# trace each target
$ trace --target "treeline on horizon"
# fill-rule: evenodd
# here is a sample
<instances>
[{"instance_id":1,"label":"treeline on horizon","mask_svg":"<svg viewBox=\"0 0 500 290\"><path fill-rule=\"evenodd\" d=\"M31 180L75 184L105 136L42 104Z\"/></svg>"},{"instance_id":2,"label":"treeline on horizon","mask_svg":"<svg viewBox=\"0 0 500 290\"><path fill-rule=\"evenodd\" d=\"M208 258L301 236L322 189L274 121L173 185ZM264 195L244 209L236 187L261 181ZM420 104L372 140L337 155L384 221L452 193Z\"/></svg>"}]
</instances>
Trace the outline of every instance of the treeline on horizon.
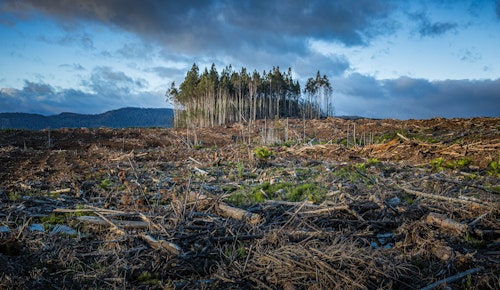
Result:
<instances>
[{"instance_id":1,"label":"treeline on horizon","mask_svg":"<svg viewBox=\"0 0 500 290\"><path fill-rule=\"evenodd\" d=\"M268 72L259 73L255 70L250 75L244 67L239 71L234 70L231 65L225 67L219 75L213 63L209 71L206 67L201 75L197 65L193 64L192 68L188 71L184 80L177 89L174 81L166 93L167 100L174 105L174 127L205 127L218 126L234 122L252 122L258 119L287 117L314 118L319 118L333 115L334 111L332 96L332 87L326 75L321 76L319 70L315 76L308 79L305 87L302 91L299 82L293 80L291 67L285 72L280 71L279 67L274 67Z\"/></svg>"}]
</instances>

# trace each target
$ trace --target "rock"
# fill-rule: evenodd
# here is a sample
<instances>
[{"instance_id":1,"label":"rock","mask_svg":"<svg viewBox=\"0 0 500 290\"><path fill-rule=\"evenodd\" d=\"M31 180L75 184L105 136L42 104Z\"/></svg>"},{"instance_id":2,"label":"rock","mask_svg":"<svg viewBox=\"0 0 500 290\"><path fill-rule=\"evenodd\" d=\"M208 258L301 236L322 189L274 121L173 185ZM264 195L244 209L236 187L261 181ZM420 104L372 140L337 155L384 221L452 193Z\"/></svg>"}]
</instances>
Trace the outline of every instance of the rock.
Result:
<instances>
[{"instance_id":1,"label":"rock","mask_svg":"<svg viewBox=\"0 0 500 290\"><path fill-rule=\"evenodd\" d=\"M78 233L77 231L68 226L64 225L56 225L52 230L50 233L53 234L63 234L72 236L73 235L77 235Z\"/></svg>"},{"instance_id":2,"label":"rock","mask_svg":"<svg viewBox=\"0 0 500 290\"><path fill-rule=\"evenodd\" d=\"M45 230L43 224L35 223L37 224L32 224L29 226L29 230L35 232L35 231L40 232L44 232Z\"/></svg>"}]
</instances>

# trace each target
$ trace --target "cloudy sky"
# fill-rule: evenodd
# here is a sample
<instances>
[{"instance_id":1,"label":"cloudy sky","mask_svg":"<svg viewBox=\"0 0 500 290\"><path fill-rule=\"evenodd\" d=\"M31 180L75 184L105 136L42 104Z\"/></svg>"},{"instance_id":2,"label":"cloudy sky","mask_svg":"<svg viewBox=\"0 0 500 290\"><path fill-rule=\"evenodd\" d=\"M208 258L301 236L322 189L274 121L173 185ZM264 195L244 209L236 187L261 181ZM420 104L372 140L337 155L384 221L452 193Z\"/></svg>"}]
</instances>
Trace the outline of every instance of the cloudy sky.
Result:
<instances>
[{"instance_id":1,"label":"cloudy sky","mask_svg":"<svg viewBox=\"0 0 500 290\"><path fill-rule=\"evenodd\" d=\"M298 0L282 1L260 0L217 1L197 0L178 1L146 0L0 0L0 112L25 112L49 115L62 112L97 113L128 106L141 107L171 107L165 100L165 92L173 80L179 85L194 62L203 69L215 63L219 71L228 64L239 70L243 65L249 71L263 71L278 66L284 70L291 66L295 77L303 84L319 70L329 78L334 89L335 114L398 119L444 117L500 116L500 0L473 0L469 1L443 0L341 0Z\"/></svg>"}]
</instances>

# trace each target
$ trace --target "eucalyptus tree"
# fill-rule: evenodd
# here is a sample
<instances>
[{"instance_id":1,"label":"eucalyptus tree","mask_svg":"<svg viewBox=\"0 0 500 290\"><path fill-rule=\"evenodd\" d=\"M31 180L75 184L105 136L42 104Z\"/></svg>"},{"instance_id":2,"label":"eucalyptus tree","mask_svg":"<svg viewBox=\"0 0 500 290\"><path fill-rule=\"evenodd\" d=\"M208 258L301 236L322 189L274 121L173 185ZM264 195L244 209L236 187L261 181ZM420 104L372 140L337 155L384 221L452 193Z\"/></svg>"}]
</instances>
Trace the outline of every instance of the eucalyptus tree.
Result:
<instances>
[{"instance_id":1,"label":"eucalyptus tree","mask_svg":"<svg viewBox=\"0 0 500 290\"><path fill-rule=\"evenodd\" d=\"M319 70L315 79L309 77L304 90L305 98L301 98L301 90L299 82L293 80L291 67L284 73L277 66L260 74L256 70L250 75L244 66L238 71L234 70L231 65L225 67L219 75L213 63L209 71L206 67L201 75L197 64L193 65L177 90L173 82L166 95L167 100L174 104L175 112L174 122L176 127L193 126L210 126L221 125L231 122L253 122L257 119L281 117L297 117L318 118L322 116L331 114L330 106L331 86L326 76L321 77Z\"/></svg>"}]
</instances>

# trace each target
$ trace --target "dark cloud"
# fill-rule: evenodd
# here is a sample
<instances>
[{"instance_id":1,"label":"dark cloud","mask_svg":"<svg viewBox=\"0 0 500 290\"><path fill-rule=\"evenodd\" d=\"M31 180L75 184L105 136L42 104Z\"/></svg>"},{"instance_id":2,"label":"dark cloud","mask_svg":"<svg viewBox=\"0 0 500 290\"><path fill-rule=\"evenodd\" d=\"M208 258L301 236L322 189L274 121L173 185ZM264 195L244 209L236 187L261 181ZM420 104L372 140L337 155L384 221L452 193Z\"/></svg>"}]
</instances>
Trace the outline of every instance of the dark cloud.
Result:
<instances>
[{"instance_id":1,"label":"dark cloud","mask_svg":"<svg viewBox=\"0 0 500 290\"><path fill-rule=\"evenodd\" d=\"M57 114L61 112L92 113L102 112L127 106L148 107L159 107L168 105L164 102L164 91L160 92L152 92L143 90L148 84L142 79L135 79L121 72L114 71L107 67L98 67L93 70L88 80L83 82L85 90L67 89L59 89L43 82L35 82L25 81L24 85L22 89L9 88L2 88L0 92L0 106L3 112L20 112L37 113L45 115Z\"/></svg>"},{"instance_id":2,"label":"dark cloud","mask_svg":"<svg viewBox=\"0 0 500 290\"><path fill-rule=\"evenodd\" d=\"M461 55L460 60L465 61L471 62L471 63L479 61L482 57L480 53L479 53L474 49L466 49L460 52Z\"/></svg>"},{"instance_id":3,"label":"dark cloud","mask_svg":"<svg viewBox=\"0 0 500 290\"><path fill-rule=\"evenodd\" d=\"M59 1L49 0L27 0L23 1L5 0L4 10L16 13L28 13L25 11L37 11L56 18L70 27L80 21L91 21L126 30L168 46L183 51L219 50L228 51L244 47L279 49L303 48L305 43L300 39L309 37L340 41L347 45L362 45L375 36L374 29L378 20L386 19L393 8L387 1L377 0L367 0L351 1L347 0L335 1L322 0L310 1L297 0L293 1L270 1L266 0L250 1L231 1L227 0L215 1L194 0L188 1L171 1L149 0L145 1L125 0L113 0L107 1L95 0Z\"/></svg>"},{"instance_id":4,"label":"dark cloud","mask_svg":"<svg viewBox=\"0 0 500 290\"><path fill-rule=\"evenodd\" d=\"M500 0L497 0L496 3L496 10L495 10L498 17L499 19L500 17Z\"/></svg>"},{"instance_id":5,"label":"dark cloud","mask_svg":"<svg viewBox=\"0 0 500 290\"><path fill-rule=\"evenodd\" d=\"M424 12L419 12L417 13L409 14L410 18L418 23L418 32L420 36L425 37L425 36L434 37L439 36L448 32L456 30L458 28L458 24L455 22L447 22L443 21L433 22L429 19L428 15Z\"/></svg>"},{"instance_id":6,"label":"dark cloud","mask_svg":"<svg viewBox=\"0 0 500 290\"><path fill-rule=\"evenodd\" d=\"M51 44L56 44L66 46L72 45L76 45L87 50L94 50L95 48L92 36L85 32L72 32L70 33L66 33L61 37L56 38L45 35L41 35L39 39L43 42Z\"/></svg>"},{"instance_id":7,"label":"dark cloud","mask_svg":"<svg viewBox=\"0 0 500 290\"><path fill-rule=\"evenodd\" d=\"M438 36L456 28L459 26L455 23L449 22L437 22L433 23L427 22L423 22L419 30L420 34L423 36Z\"/></svg>"},{"instance_id":8,"label":"dark cloud","mask_svg":"<svg viewBox=\"0 0 500 290\"><path fill-rule=\"evenodd\" d=\"M60 64L59 67L65 70L70 72L81 71L85 71L85 69L82 65L77 63L72 63L74 64Z\"/></svg>"},{"instance_id":9,"label":"dark cloud","mask_svg":"<svg viewBox=\"0 0 500 290\"><path fill-rule=\"evenodd\" d=\"M104 66L94 68L89 79L84 81L83 84L93 90L94 92L118 99L125 98L132 93L138 90L145 88L148 84L145 79L135 79L119 71L115 71L110 67Z\"/></svg>"},{"instance_id":10,"label":"dark cloud","mask_svg":"<svg viewBox=\"0 0 500 290\"><path fill-rule=\"evenodd\" d=\"M154 50L152 45L147 43L129 43L127 44L126 44L121 48L116 51L116 55L123 58L128 59L126 60L135 59L150 60L153 58L154 54Z\"/></svg>"},{"instance_id":11,"label":"dark cloud","mask_svg":"<svg viewBox=\"0 0 500 290\"><path fill-rule=\"evenodd\" d=\"M336 101L337 108L342 108L337 114L358 115L369 117L406 119L411 118L431 118L436 116L449 118L456 117L468 117L481 116L500 117L498 109L500 97L500 79L492 80L455 80L431 81L406 77L401 77L396 79L378 80L372 77L358 74L353 74L345 78L335 80L337 90Z\"/></svg>"},{"instance_id":12,"label":"dark cloud","mask_svg":"<svg viewBox=\"0 0 500 290\"><path fill-rule=\"evenodd\" d=\"M364 43L366 34L374 20L386 17L391 7L384 1L367 1L247 1L235 1L226 4L224 16L229 24L240 28L244 31L256 31L260 33L268 33L275 36L282 35L297 37L311 37L325 39L336 39L348 45L358 45Z\"/></svg>"}]
</instances>

